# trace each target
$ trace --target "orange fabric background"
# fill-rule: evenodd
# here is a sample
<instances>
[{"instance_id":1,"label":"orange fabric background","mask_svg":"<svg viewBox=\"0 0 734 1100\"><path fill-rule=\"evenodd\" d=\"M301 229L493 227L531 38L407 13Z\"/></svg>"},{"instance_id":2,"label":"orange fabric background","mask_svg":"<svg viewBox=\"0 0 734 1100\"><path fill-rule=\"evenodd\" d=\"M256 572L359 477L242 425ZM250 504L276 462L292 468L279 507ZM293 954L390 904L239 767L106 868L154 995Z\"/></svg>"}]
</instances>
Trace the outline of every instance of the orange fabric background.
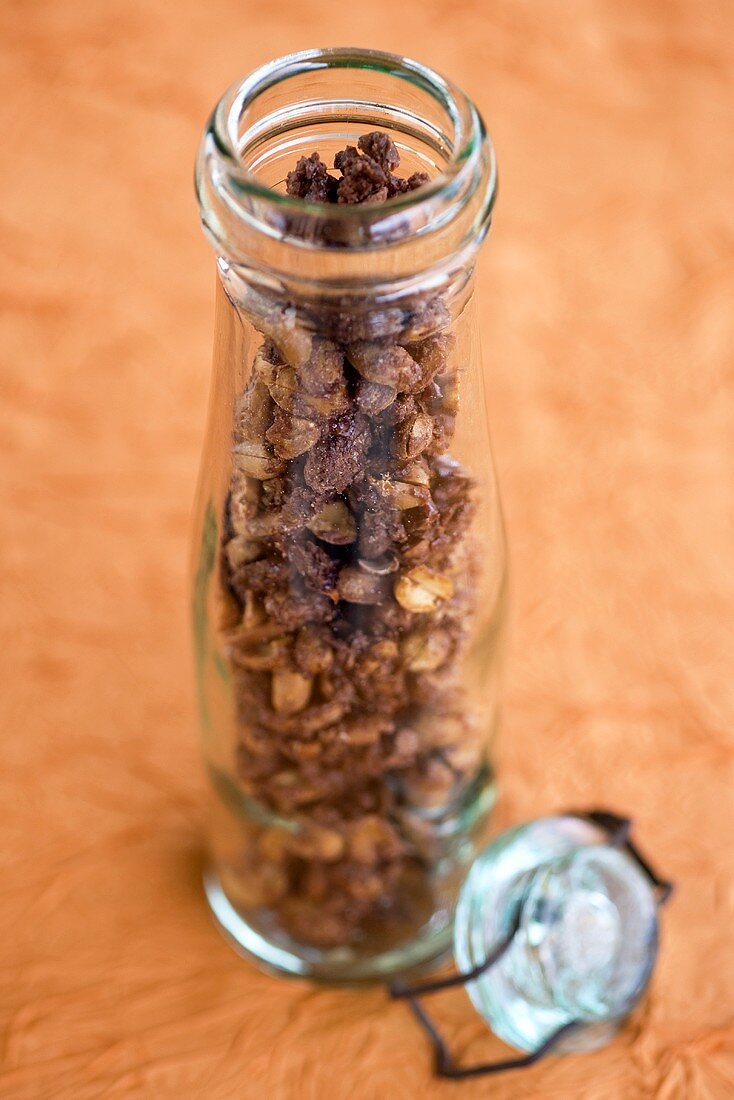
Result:
<instances>
[{"instance_id":1,"label":"orange fabric background","mask_svg":"<svg viewBox=\"0 0 734 1100\"><path fill-rule=\"evenodd\" d=\"M2 400L0 507L3 569L0 941L1 1096L8 1099L353 1100L497 1096L544 1100L718 1099L733 1094L731 888L734 568L733 348L734 10L729 0L543 0L479 0L329 5L223 0L30 0L0 4L2 42ZM514 588L497 827L570 805L601 803L636 813L641 841L680 887L664 918L662 956L647 1006L613 1046L592 1056L549 1061L524 1075L454 1086L432 1080L426 1044L403 1006L388 1004L382 991L334 992L275 981L240 961L213 930L199 884L203 791L192 698L185 580L189 516L203 428L212 332L213 259L198 229L191 182L194 149L209 109L227 84L266 58L304 46L348 42L408 52L459 80L482 108L498 145L501 184L494 228L481 263L482 319L496 453L508 520ZM459 992L440 1011L465 1059L497 1055L500 1049Z\"/></svg>"}]
</instances>

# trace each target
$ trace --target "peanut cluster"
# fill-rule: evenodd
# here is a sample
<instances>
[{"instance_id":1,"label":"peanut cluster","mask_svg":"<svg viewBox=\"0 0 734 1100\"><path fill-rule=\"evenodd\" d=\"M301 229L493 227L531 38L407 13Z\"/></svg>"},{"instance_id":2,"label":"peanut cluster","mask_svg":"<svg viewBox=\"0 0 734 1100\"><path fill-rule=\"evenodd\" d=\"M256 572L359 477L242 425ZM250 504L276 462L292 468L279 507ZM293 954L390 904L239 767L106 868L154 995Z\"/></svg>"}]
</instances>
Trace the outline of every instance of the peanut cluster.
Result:
<instances>
[{"instance_id":1,"label":"peanut cluster","mask_svg":"<svg viewBox=\"0 0 734 1100\"><path fill-rule=\"evenodd\" d=\"M223 577L236 602L238 621L226 639L238 708L237 772L241 786L259 806L289 821L293 827L255 826L233 876L237 880L235 902L250 910L274 910L282 928L297 940L323 947L355 945L378 926L419 924L430 915L431 874L440 846L433 822L454 803L481 766L481 747L459 684L458 665L472 607L473 560L466 537L476 504L473 479L448 453L458 409L459 385L449 311L440 297L425 297L398 308L318 312L311 317L261 293L249 297L242 310L264 338L254 357L249 382L236 402L232 474L223 551ZM343 180L328 182L319 158L303 158L289 178L289 190L320 201L349 201L366 179L397 192L397 152L386 134L372 134L336 158Z\"/></svg>"}]
</instances>

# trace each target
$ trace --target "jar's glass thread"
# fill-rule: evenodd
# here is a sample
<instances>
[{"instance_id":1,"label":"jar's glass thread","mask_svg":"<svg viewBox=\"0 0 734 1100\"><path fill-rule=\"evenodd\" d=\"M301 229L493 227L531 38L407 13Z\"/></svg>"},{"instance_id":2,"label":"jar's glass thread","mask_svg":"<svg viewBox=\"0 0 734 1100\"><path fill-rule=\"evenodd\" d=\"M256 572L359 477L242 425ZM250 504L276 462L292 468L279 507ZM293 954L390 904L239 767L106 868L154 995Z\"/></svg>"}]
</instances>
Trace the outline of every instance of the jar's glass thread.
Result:
<instances>
[{"instance_id":1,"label":"jar's glass thread","mask_svg":"<svg viewBox=\"0 0 734 1100\"><path fill-rule=\"evenodd\" d=\"M451 1079L463 1079L530 1067L558 1047L567 1036L584 1026L584 1020L570 1020L555 1031L536 1049L523 1056L468 1066L457 1065L444 1037L421 1003L420 998L474 981L495 966L511 947L521 925L522 905L518 902L507 933L480 964L468 971L455 973L444 978L417 985L407 986L398 981L390 984L389 991L391 998L406 1000L414 1015L430 1039L433 1048L435 1071L438 1076ZM607 846L626 852L648 878L658 907L664 905L673 894L674 884L656 872L631 837L632 819L604 810L571 811L569 815L589 821L605 831Z\"/></svg>"}]
</instances>

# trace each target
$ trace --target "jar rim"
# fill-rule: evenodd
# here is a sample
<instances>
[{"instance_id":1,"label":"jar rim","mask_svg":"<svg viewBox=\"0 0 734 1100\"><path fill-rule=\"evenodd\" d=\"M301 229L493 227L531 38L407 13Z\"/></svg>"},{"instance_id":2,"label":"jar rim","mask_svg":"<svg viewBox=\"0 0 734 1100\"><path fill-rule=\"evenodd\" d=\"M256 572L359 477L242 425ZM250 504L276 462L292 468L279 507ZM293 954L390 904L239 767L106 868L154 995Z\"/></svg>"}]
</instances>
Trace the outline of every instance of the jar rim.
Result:
<instances>
[{"instance_id":1,"label":"jar rim","mask_svg":"<svg viewBox=\"0 0 734 1100\"><path fill-rule=\"evenodd\" d=\"M454 210L476 191L482 178L485 182L481 217L488 222L496 194L497 174L494 150L483 121L472 101L458 86L424 64L401 55L373 49L332 47L304 50L269 61L229 88L213 111L201 142L196 173L197 192L205 224L211 230L207 214L213 204L226 204L229 214L270 236L281 236L274 228L293 216L314 226L316 231L302 234L300 244L318 248L326 247L319 226L337 221L349 226L351 240L362 242L356 247L372 247L386 241L382 226L395 222L396 213L404 217L411 211L427 225L443 220L438 211L441 205ZM419 188L378 203L350 204L316 203L282 193L263 183L243 162L241 124L244 113L267 90L296 76L327 69L362 69L404 79L432 97L444 111L454 132L444 168Z\"/></svg>"}]
</instances>

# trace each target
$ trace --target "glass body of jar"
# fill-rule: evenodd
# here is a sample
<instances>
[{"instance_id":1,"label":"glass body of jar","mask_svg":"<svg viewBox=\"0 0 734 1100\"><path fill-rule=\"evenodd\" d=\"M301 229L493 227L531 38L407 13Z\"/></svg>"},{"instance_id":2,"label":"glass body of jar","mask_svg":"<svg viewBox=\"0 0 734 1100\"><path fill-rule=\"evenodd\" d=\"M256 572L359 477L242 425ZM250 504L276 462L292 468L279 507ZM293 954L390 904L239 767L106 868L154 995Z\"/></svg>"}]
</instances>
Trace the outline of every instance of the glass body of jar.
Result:
<instances>
[{"instance_id":1,"label":"glass body of jar","mask_svg":"<svg viewBox=\"0 0 734 1100\"><path fill-rule=\"evenodd\" d=\"M505 583L504 532L491 459L472 284L475 256L488 228L495 189L494 158L481 119L462 93L419 64L375 51L323 50L294 55L265 66L223 97L205 133L196 170L203 224L217 254L218 277L214 373L196 516L192 592L197 682L205 751L213 791L207 895L218 921L238 947L272 969L319 979L353 981L380 977L437 958L450 946L453 909L462 879L479 846L495 792L488 751L497 720L497 678ZM383 203L317 205L285 195L283 181L298 157L318 150L324 160L375 128L391 135L401 153L401 172L428 171L430 183Z\"/></svg>"}]
</instances>

